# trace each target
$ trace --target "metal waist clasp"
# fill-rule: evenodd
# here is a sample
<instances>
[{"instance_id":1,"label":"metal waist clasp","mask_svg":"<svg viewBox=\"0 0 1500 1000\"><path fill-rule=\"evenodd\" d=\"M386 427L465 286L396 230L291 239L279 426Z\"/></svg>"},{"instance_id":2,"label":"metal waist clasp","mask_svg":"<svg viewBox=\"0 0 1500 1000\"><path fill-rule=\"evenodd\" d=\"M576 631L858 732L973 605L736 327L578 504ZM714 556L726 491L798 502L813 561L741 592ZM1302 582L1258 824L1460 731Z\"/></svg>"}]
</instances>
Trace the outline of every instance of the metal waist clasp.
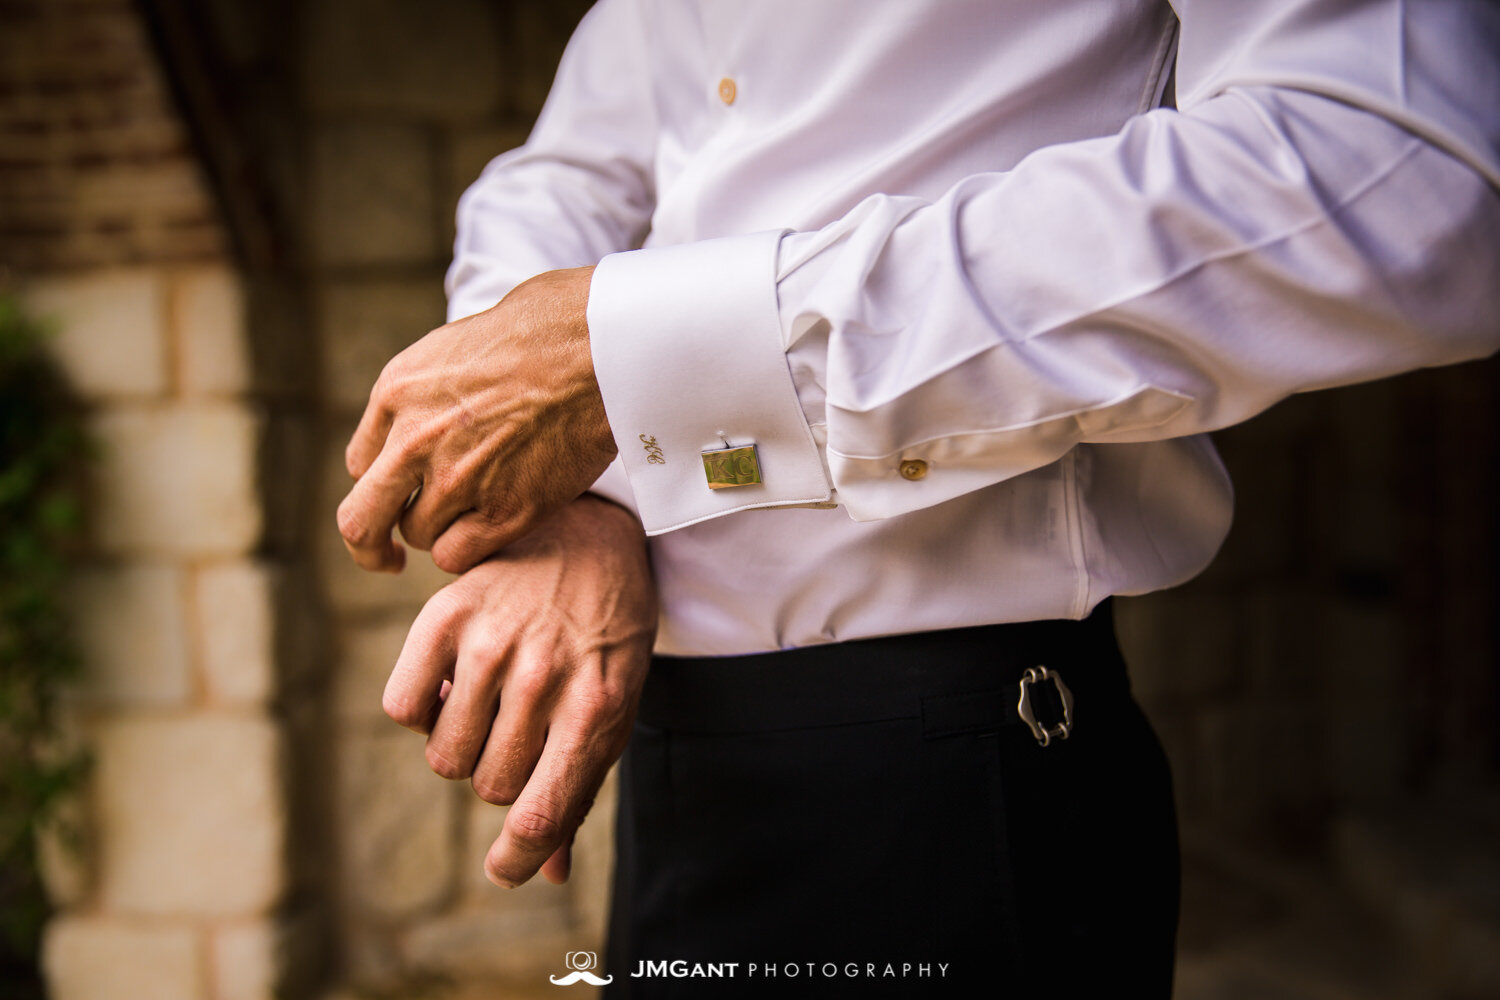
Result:
<instances>
[{"instance_id":1,"label":"metal waist clasp","mask_svg":"<svg viewBox=\"0 0 1500 1000\"><path fill-rule=\"evenodd\" d=\"M1017 708L1020 718L1025 722L1040 745L1046 747L1055 739L1066 739L1070 735L1073 724L1073 695L1058 673L1040 665L1026 670L1019 682L1020 693ZM1033 686L1050 680L1051 688L1038 687L1034 698ZM1043 710L1038 718L1038 706Z\"/></svg>"}]
</instances>

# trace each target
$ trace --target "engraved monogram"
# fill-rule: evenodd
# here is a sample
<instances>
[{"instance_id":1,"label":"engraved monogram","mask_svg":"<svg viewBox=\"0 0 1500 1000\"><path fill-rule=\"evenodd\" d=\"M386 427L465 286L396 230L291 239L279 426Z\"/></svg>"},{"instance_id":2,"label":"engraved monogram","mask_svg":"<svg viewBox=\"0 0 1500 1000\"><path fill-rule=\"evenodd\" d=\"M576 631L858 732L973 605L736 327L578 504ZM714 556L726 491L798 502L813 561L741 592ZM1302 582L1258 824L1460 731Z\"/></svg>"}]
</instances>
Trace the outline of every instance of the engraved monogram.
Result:
<instances>
[{"instance_id":1,"label":"engraved monogram","mask_svg":"<svg viewBox=\"0 0 1500 1000\"><path fill-rule=\"evenodd\" d=\"M654 436L649 437L643 433L638 436L643 445L647 455L646 461L650 464L667 464L663 453Z\"/></svg>"},{"instance_id":2,"label":"engraved monogram","mask_svg":"<svg viewBox=\"0 0 1500 1000\"><path fill-rule=\"evenodd\" d=\"M742 486L760 484L762 480L755 445L703 452L702 456L709 487L714 490Z\"/></svg>"}]
</instances>

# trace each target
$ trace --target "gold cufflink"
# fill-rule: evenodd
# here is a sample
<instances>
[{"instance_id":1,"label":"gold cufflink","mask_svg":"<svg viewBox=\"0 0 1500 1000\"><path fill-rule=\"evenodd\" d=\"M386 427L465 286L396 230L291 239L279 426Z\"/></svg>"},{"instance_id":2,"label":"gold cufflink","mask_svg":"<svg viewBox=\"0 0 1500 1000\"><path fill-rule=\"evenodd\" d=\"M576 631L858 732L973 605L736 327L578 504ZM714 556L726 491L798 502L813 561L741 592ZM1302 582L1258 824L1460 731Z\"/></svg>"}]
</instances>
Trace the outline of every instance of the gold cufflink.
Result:
<instances>
[{"instance_id":1,"label":"gold cufflink","mask_svg":"<svg viewBox=\"0 0 1500 1000\"><path fill-rule=\"evenodd\" d=\"M708 485L713 490L760 484L762 480L756 445L705 451L701 453Z\"/></svg>"}]
</instances>

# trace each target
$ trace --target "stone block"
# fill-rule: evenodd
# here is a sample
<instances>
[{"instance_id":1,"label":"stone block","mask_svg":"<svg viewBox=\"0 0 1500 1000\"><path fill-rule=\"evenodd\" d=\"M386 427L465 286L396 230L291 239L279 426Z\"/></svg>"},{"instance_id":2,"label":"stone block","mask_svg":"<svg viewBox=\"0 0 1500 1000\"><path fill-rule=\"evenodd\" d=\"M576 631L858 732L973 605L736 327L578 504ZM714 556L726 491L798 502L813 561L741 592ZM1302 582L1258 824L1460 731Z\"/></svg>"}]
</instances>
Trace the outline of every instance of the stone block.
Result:
<instances>
[{"instance_id":1,"label":"stone block","mask_svg":"<svg viewBox=\"0 0 1500 1000\"><path fill-rule=\"evenodd\" d=\"M276 395L310 395L314 388L316 346L314 337L310 336L306 290L288 274L241 275L246 312L245 323L249 332L246 341L254 371L252 383L259 392Z\"/></svg>"},{"instance_id":2,"label":"stone block","mask_svg":"<svg viewBox=\"0 0 1500 1000\"><path fill-rule=\"evenodd\" d=\"M162 273L153 268L107 271L40 282L27 291L27 306L38 318L55 324L56 335L51 342L52 350L80 393L90 399L154 396L166 393L169 384L165 313L165 293Z\"/></svg>"},{"instance_id":3,"label":"stone block","mask_svg":"<svg viewBox=\"0 0 1500 1000\"><path fill-rule=\"evenodd\" d=\"M450 188L455 197L478 179L485 166L496 157L525 143L530 131L530 125L522 122L511 122L504 124L462 131L452 136L449 143Z\"/></svg>"},{"instance_id":4,"label":"stone block","mask_svg":"<svg viewBox=\"0 0 1500 1000\"><path fill-rule=\"evenodd\" d=\"M586 940L602 942L607 929L614 861L614 833L618 794L618 768L612 768L584 824L580 827L574 843L571 878L575 925Z\"/></svg>"},{"instance_id":5,"label":"stone block","mask_svg":"<svg viewBox=\"0 0 1500 1000\"><path fill-rule=\"evenodd\" d=\"M1142 703L1152 707L1210 699L1233 691L1241 677L1242 642L1240 637L1239 616L1234 603L1213 592L1193 593L1190 588L1122 600L1116 604L1119 639L1129 667L1132 685Z\"/></svg>"},{"instance_id":6,"label":"stone block","mask_svg":"<svg viewBox=\"0 0 1500 1000\"><path fill-rule=\"evenodd\" d=\"M455 867L456 803L467 787L441 779L427 767L421 738L392 725L369 732L347 733L339 742L339 814L343 819L343 842L338 854L341 865L341 883L350 903L362 913L380 919L392 920L412 917L438 908L451 897Z\"/></svg>"},{"instance_id":7,"label":"stone block","mask_svg":"<svg viewBox=\"0 0 1500 1000\"><path fill-rule=\"evenodd\" d=\"M440 218L443 224L441 237L444 245L452 245L456 234L456 211L459 198L479 177L485 166L496 157L523 144L529 135L530 121L513 121L503 124L463 131L449 137L447 149L448 176L440 205Z\"/></svg>"},{"instance_id":8,"label":"stone block","mask_svg":"<svg viewBox=\"0 0 1500 1000\"><path fill-rule=\"evenodd\" d=\"M162 564L128 564L84 570L75 580L73 604L78 641L84 664L84 681L77 693L86 700L118 705L169 705L187 702L192 692L183 571Z\"/></svg>"},{"instance_id":9,"label":"stone block","mask_svg":"<svg viewBox=\"0 0 1500 1000\"><path fill-rule=\"evenodd\" d=\"M494 17L495 5L481 0L446 0L437 10L398 0L319 0L309 5L306 77L313 107L320 112L357 112L452 121L480 118L494 110L500 98L501 34Z\"/></svg>"},{"instance_id":10,"label":"stone block","mask_svg":"<svg viewBox=\"0 0 1500 1000\"><path fill-rule=\"evenodd\" d=\"M49 923L44 942L43 964L51 1000L206 1000L202 954L196 934L190 928L159 924L143 925L113 918L62 916Z\"/></svg>"},{"instance_id":11,"label":"stone block","mask_svg":"<svg viewBox=\"0 0 1500 1000\"><path fill-rule=\"evenodd\" d=\"M350 124L323 129L314 137L310 235L316 261L324 265L436 264L448 255L445 247L440 249L432 140L426 129L411 126Z\"/></svg>"},{"instance_id":12,"label":"stone block","mask_svg":"<svg viewBox=\"0 0 1500 1000\"><path fill-rule=\"evenodd\" d=\"M358 919L345 921L345 941L341 953L341 962L345 978L350 985L349 991L335 994L336 1000L367 1000L372 994L378 996L403 996L401 988L410 980L409 972L403 967L401 954L391 931L384 927L377 927Z\"/></svg>"},{"instance_id":13,"label":"stone block","mask_svg":"<svg viewBox=\"0 0 1500 1000\"><path fill-rule=\"evenodd\" d=\"M123 914L233 916L262 914L278 902L285 888L286 817L282 736L269 718L206 711L186 717L138 715L111 720L101 725L97 748L96 791L101 829L101 900L108 909Z\"/></svg>"},{"instance_id":14,"label":"stone block","mask_svg":"<svg viewBox=\"0 0 1500 1000\"><path fill-rule=\"evenodd\" d=\"M373 384L389 359L445 321L445 302L441 274L437 272L421 278L332 282L325 286L318 307L320 338L326 352L322 366L325 396L333 409L358 416L365 408Z\"/></svg>"},{"instance_id":15,"label":"stone block","mask_svg":"<svg viewBox=\"0 0 1500 1000\"><path fill-rule=\"evenodd\" d=\"M471 909L518 914L543 923L564 927L571 923L573 910L573 882L556 887L539 875L512 890L504 890L489 882L484 873L483 862L490 847L499 836L509 808L486 803L470 792L467 798L467 826L461 862L465 900Z\"/></svg>"},{"instance_id":16,"label":"stone block","mask_svg":"<svg viewBox=\"0 0 1500 1000\"><path fill-rule=\"evenodd\" d=\"M214 266L189 269L175 274L171 286L171 307L179 368L179 386L188 395L227 395L247 392L251 387L252 377L249 343L247 338L245 297L239 278L226 266Z\"/></svg>"},{"instance_id":17,"label":"stone block","mask_svg":"<svg viewBox=\"0 0 1500 1000\"><path fill-rule=\"evenodd\" d=\"M556 0L547 4L511 4L511 36L516 42L509 83L511 107L523 115L534 115L539 112L549 92L565 47L576 26L590 5L586 0Z\"/></svg>"},{"instance_id":18,"label":"stone block","mask_svg":"<svg viewBox=\"0 0 1500 1000\"><path fill-rule=\"evenodd\" d=\"M524 980L546 985L548 974L562 974L565 953L578 949L599 951L599 942L587 940L569 925L556 923L553 915L534 915L522 910L479 910L466 910L417 923L403 936L402 953L408 967L445 973L460 979L480 977Z\"/></svg>"},{"instance_id":19,"label":"stone block","mask_svg":"<svg viewBox=\"0 0 1500 1000\"><path fill-rule=\"evenodd\" d=\"M276 623L273 596L277 585L276 570L264 563L237 561L207 566L196 573L195 630L201 643L201 662L205 690L211 701L226 704L265 705L276 692Z\"/></svg>"},{"instance_id":20,"label":"stone block","mask_svg":"<svg viewBox=\"0 0 1500 1000\"><path fill-rule=\"evenodd\" d=\"M410 615L393 615L390 620L346 625L341 630L339 659L334 685L334 709L339 718L349 721L377 721L386 719L382 707L383 692L392 669L402 649L411 622Z\"/></svg>"},{"instance_id":21,"label":"stone block","mask_svg":"<svg viewBox=\"0 0 1500 1000\"><path fill-rule=\"evenodd\" d=\"M277 1000L276 988L279 977L279 928L270 919L222 928L213 934L212 947L215 1000Z\"/></svg>"},{"instance_id":22,"label":"stone block","mask_svg":"<svg viewBox=\"0 0 1500 1000\"><path fill-rule=\"evenodd\" d=\"M257 489L257 463L262 421L245 407L226 403L198 403L159 409L121 408L104 412L92 426L101 448L95 533L98 546L109 554L160 554L184 556L236 555L252 550L260 540L263 520Z\"/></svg>"},{"instance_id":23,"label":"stone block","mask_svg":"<svg viewBox=\"0 0 1500 1000\"><path fill-rule=\"evenodd\" d=\"M320 711L327 711L321 700L328 690L331 656L329 631L330 621L309 560L300 560L294 564L278 564L272 571L274 587L276 670L279 698L300 702L310 695L319 698Z\"/></svg>"},{"instance_id":24,"label":"stone block","mask_svg":"<svg viewBox=\"0 0 1500 1000\"><path fill-rule=\"evenodd\" d=\"M427 554L407 548L407 567L399 574L371 573L357 567L346 551L335 522L337 507L352 484L344 465L343 448L353 427L352 422L347 428L338 428L331 434L323 463L322 490L317 509L326 512L326 518L315 533L318 573L335 610L344 613L365 614L374 611L400 611L411 619L429 597L455 578L438 569Z\"/></svg>"},{"instance_id":25,"label":"stone block","mask_svg":"<svg viewBox=\"0 0 1500 1000\"><path fill-rule=\"evenodd\" d=\"M319 955L325 948L314 910L302 909L273 918L232 924L214 930L211 942L214 1000L282 1000L287 997L311 997L317 995Z\"/></svg>"},{"instance_id":26,"label":"stone block","mask_svg":"<svg viewBox=\"0 0 1500 1000\"><path fill-rule=\"evenodd\" d=\"M264 505L264 550L284 556L299 556L309 549L308 535L318 486L316 474L320 437L315 420L306 412L287 407L272 406L263 425L263 435L259 458L260 499Z\"/></svg>"}]
</instances>

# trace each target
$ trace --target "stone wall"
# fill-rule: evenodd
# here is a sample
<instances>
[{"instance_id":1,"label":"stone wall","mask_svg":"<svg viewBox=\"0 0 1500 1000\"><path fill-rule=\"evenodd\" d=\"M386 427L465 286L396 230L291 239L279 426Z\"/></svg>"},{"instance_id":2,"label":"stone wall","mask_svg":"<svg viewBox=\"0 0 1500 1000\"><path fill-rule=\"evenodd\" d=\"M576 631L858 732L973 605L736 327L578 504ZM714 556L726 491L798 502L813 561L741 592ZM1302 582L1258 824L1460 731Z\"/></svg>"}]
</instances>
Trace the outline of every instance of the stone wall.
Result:
<instances>
[{"instance_id":1,"label":"stone wall","mask_svg":"<svg viewBox=\"0 0 1500 1000\"><path fill-rule=\"evenodd\" d=\"M1452 789L1494 790L1499 744L1493 723L1500 700L1493 667L1500 653L1495 615L1500 534L1482 511L1494 505L1500 464L1496 360L1291 399L1249 423L1216 436L1237 485L1237 519L1219 559L1202 577L1175 591L1122 602L1121 627L1138 690L1173 757L1181 808L1187 819L1285 846L1321 844L1331 815Z\"/></svg>"},{"instance_id":2,"label":"stone wall","mask_svg":"<svg viewBox=\"0 0 1500 1000\"><path fill-rule=\"evenodd\" d=\"M48 881L62 912L50 925L44 962L55 1000L119 997L269 998L285 961L278 955L292 886L288 877L288 731L275 706L286 661L276 643L286 571L266 552L267 525L259 491L267 418L249 399L241 288L226 266L161 264L76 273L29 282L29 305L58 324L56 351L91 406L90 426L99 451L91 510L92 562L75 581L74 606L86 674L69 705L74 734L91 752L95 766L77 815L87 833L82 853L52 844Z\"/></svg>"},{"instance_id":3,"label":"stone wall","mask_svg":"<svg viewBox=\"0 0 1500 1000\"><path fill-rule=\"evenodd\" d=\"M228 257L229 239L136 7L127 0L12 0L0 8L0 268L34 313L55 326L54 351L84 400L98 452L90 501L89 561L74 583L73 604L85 675L66 703L69 737L91 753L93 773L71 811L83 843L44 843L45 876L58 911L46 935L44 965L53 1000L266 1000L317 976L314 892L290 857L316 844L299 802L293 759L301 755L311 721L293 707L312 654L316 623L308 614L310 582L286 508L297 496L296 407L286 379L271 377L247 330L252 320L276 324L272 286L248 279Z\"/></svg>"},{"instance_id":4,"label":"stone wall","mask_svg":"<svg viewBox=\"0 0 1500 1000\"><path fill-rule=\"evenodd\" d=\"M390 356L444 320L443 274L450 256L456 199L489 159L523 141L544 98L563 44L588 3L511 3L447 0L436 9L397 0L317 0L306 6L303 38L308 176L304 253L324 376L320 393L325 412L322 489L315 513L318 566L331 609L336 646L332 730L335 735L339 909L345 973L353 988L371 990L445 982L486 997L545 987L567 951L600 948L608 871L609 798L595 806L602 818L587 825L572 879L562 888L537 880L511 893L495 889L481 873L484 854L503 822L504 810L478 800L466 782L448 783L428 770L420 738L393 725L380 708L381 693L413 617L447 578L418 552L399 577L367 574L352 565L333 527L332 513L349 486L341 455L378 373Z\"/></svg>"}]
</instances>

